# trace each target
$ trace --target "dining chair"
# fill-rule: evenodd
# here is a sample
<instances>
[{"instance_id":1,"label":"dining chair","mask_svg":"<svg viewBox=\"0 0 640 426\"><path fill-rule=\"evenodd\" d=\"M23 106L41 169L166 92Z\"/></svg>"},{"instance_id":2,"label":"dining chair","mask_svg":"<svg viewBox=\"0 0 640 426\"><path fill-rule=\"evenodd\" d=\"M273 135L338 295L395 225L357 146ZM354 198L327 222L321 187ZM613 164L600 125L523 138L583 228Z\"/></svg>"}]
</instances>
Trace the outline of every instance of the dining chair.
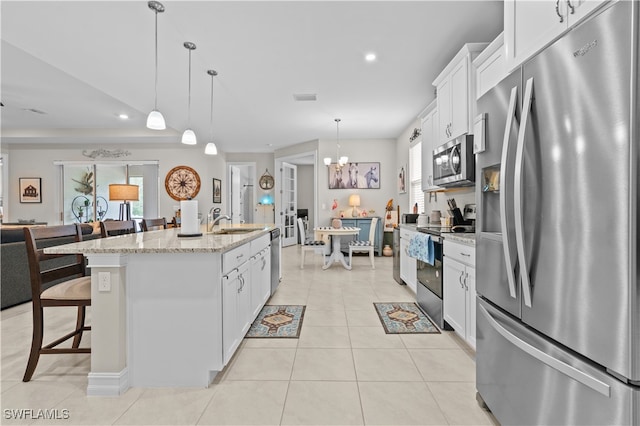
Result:
<instances>
[{"instance_id":1,"label":"dining chair","mask_svg":"<svg viewBox=\"0 0 640 426\"><path fill-rule=\"evenodd\" d=\"M304 269L305 253L308 251L312 251L316 253L320 253L323 257L323 266L324 264L324 250L325 242L307 239L303 221L302 218L298 218L297 221L300 235L301 247L301 269Z\"/></svg>"},{"instance_id":2,"label":"dining chair","mask_svg":"<svg viewBox=\"0 0 640 426\"><path fill-rule=\"evenodd\" d=\"M52 226L37 228L24 228L25 240L30 276L32 296L33 326L32 341L28 362L22 382L30 381L35 371L40 355L45 354L78 353L90 353L91 349L87 347L79 348L84 331L90 331L90 327L85 325L86 307L91 305L91 277L86 275L85 261L83 254L44 254L43 249L67 239L69 243L82 241L82 233L79 224L73 225ZM48 344L43 347L44 323L44 307L77 307L77 316L74 330ZM56 346L74 337L71 347L60 348Z\"/></svg>"},{"instance_id":3,"label":"dining chair","mask_svg":"<svg viewBox=\"0 0 640 426\"><path fill-rule=\"evenodd\" d=\"M102 238L104 238L112 236L128 234L136 232L136 222L132 220L124 221L108 220L100 222L101 230L101 234Z\"/></svg>"},{"instance_id":4,"label":"dining chair","mask_svg":"<svg viewBox=\"0 0 640 426\"><path fill-rule=\"evenodd\" d=\"M375 252L374 254L375 247L374 243L377 224L378 218L374 217L371 221L371 226L370 228L368 240L354 240L349 243L349 265L352 265L352 258L353 252L368 252L369 254L371 264L373 269L375 269L374 258Z\"/></svg>"},{"instance_id":5,"label":"dining chair","mask_svg":"<svg viewBox=\"0 0 640 426\"><path fill-rule=\"evenodd\" d=\"M142 219L142 231L145 232L150 230L161 229L167 229L167 223L166 218L162 217L164 218L148 219Z\"/></svg>"}]
</instances>

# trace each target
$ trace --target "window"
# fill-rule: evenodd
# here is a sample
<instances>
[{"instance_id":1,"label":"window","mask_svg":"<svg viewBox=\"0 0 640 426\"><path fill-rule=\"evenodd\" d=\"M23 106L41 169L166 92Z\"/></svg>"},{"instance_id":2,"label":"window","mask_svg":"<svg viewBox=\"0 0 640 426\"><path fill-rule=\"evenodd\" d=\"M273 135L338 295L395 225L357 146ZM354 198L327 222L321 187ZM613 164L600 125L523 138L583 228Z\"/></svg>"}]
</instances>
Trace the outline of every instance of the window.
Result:
<instances>
[{"instance_id":1,"label":"window","mask_svg":"<svg viewBox=\"0 0 640 426\"><path fill-rule=\"evenodd\" d=\"M422 172L421 168L422 154L422 142L418 142L410 147L409 154L409 171L410 193L410 211L412 211L414 205L418 204L418 213L423 213L425 208L424 203L424 194L422 190Z\"/></svg>"},{"instance_id":2,"label":"window","mask_svg":"<svg viewBox=\"0 0 640 426\"><path fill-rule=\"evenodd\" d=\"M142 219L144 216L143 211L144 213L143 205L144 207L144 181L143 176L129 176L129 183L133 185L139 185L139 201L131 201L131 217L134 219Z\"/></svg>"}]
</instances>

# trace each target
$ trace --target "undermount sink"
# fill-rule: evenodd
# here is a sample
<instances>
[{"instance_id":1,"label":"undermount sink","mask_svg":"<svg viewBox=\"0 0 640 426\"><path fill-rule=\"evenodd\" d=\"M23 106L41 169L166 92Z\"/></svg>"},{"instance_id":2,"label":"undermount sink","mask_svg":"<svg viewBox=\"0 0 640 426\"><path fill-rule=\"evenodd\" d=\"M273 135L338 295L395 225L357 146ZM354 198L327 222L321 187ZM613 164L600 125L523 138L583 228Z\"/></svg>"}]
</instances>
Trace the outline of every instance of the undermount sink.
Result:
<instances>
[{"instance_id":1,"label":"undermount sink","mask_svg":"<svg viewBox=\"0 0 640 426\"><path fill-rule=\"evenodd\" d=\"M221 229L214 231L213 231L209 233L216 234L243 234L262 230L265 228L223 228L225 229Z\"/></svg>"}]
</instances>

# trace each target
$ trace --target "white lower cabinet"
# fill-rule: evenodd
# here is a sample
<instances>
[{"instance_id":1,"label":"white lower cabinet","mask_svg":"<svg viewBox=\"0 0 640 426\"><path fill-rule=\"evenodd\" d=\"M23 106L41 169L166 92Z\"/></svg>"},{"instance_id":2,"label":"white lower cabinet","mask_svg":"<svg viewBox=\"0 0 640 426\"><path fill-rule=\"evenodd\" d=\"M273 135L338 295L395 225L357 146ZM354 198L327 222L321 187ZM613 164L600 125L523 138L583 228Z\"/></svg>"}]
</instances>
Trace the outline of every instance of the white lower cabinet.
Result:
<instances>
[{"instance_id":1,"label":"white lower cabinet","mask_svg":"<svg viewBox=\"0 0 640 426\"><path fill-rule=\"evenodd\" d=\"M408 253L409 242L415 232L404 229L400 229L400 277L415 294L417 291L417 260L409 256Z\"/></svg>"},{"instance_id":2,"label":"white lower cabinet","mask_svg":"<svg viewBox=\"0 0 640 426\"><path fill-rule=\"evenodd\" d=\"M476 294L475 273L475 247L449 241L445 240L443 250L444 257L443 264L443 304L444 318L469 345L475 349L476 345L476 319L475 298Z\"/></svg>"},{"instance_id":3,"label":"white lower cabinet","mask_svg":"<svg viewBox=\"0 0 640 426\"><path fill-rule=\"evenodd\" d=\"M250 324L249 320L250 316L251 295L248 284L249 275L249 266L248 262L244 262L237 268L232 270L222 277L223 303L223 361L226 366L241 342Z\"/></svg>"},{"instance_id":4,"label":"white lower cabinet","mask_svg":"<svg viewBox=\"0 0 640 426\"><path fill-rule=\"evenodd\" d=\"M270 237L266 235L239 247L233 249L223 254L222 269L223 317L223 361L226 366L270 295Z\"/></svg>"}]
</instances>

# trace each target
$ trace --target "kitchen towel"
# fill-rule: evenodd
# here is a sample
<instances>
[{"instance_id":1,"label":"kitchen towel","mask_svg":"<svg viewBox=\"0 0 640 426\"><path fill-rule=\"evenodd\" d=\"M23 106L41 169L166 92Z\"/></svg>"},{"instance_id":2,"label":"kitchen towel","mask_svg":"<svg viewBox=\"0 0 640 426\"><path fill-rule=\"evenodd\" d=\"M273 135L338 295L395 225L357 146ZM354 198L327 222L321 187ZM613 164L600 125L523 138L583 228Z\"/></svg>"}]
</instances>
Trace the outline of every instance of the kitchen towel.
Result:
<instances>
[{"instance_id":1,"label":"kitchen towel","mask_svg":"<svg viewBox=\"0 0 640 426\"><path fill-rule=\"evenodd\" d=\"M186 200L180 202L181 216L181 234L186 235L194 235L200 233L200 226L198 216L198 204L197 200Z\"/></svg>"},{"instance_id":2,"label":"kitchen towel","mask_svg":"<svg viewBox=\"0 0 640 426\"><path fill-rule=\"evenodd\" d=\"M434 265L435 260L434 245L433 241L429 234L420 233L416 233L409 242L408 253L409 257L415 258L429 264Z\"/></svg>"}]
</instances>

